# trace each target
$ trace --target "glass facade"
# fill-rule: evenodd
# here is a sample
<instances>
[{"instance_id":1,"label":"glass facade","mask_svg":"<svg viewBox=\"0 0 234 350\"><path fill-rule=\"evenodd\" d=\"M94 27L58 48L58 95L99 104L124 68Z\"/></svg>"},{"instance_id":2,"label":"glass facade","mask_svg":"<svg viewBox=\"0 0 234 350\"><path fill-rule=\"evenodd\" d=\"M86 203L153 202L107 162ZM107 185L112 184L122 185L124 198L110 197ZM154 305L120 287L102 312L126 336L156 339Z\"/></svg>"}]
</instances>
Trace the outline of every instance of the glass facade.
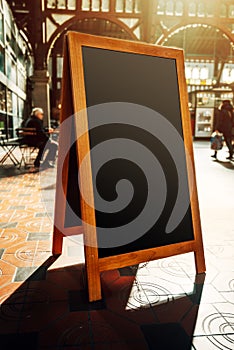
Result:
<instances>
[{"instance_id":1,"label":"glass facade","mask_svg":"<svg viewBox=\"0 0 234 350\"><path fill-rule=\"evenodd\" d=\"M76 8L76 0L46 0L45 3L47 9L62 9L75 10Z\"/></svg>"},{"instance_id":2,"label":"glass facade","mask_svg":"<svg viewBox=\"0 0 234 350\"><path fill-rule=\"evenodd\" d=\"M215 7L219 17L225 17L234 18L234 5L232 1L227 1L227 4L223 3L219 5L219 8L216 8L215 5L215 1L199 0L194 0L190 1L184 0L158 0L157 5L157 14L159 15L178 16L182 16L183 14L187 15L191 17L213 17L215 14ZM118 2L122 2L121 0Z\"/></svg>"},{"instance_id":3,"label":"glass facade","mask_svg":"<svg viewBox=\"0 0 234 350\"><path fill-rule=\"evenodd\" d=\"M25 105L27 100L26 90L27 86L27 79L28 75L27 71L29 55L28 54L27 44L17 28L11 12L6 1L2 0L3 8L0 8L0 86L0 133L8 138L15 137L15 129L20 126L23 120L24 116Z\"/></svg>"}]
</instances>

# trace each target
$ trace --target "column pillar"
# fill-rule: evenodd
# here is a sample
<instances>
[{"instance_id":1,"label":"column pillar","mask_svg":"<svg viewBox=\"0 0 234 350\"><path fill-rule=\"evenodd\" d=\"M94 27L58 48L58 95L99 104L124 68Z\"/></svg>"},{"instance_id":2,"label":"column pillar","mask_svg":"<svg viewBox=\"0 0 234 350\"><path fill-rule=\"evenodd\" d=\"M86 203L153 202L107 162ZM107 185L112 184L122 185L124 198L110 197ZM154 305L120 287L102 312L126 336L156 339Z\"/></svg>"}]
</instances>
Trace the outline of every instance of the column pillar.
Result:
<instances>
[{"instance_id":1,"label":"column pillar","mask_svg":"<svg viewBox=\"0 0 234 350\"><path fill-rule=\"evenodd\" d=\"M30 77L32 84L32 106L34 107L38 107L42 108L44 112L44 116L43 123L45 127L51 126L50 125L50 102L49 89L49 85L50 79L48 71L45 69L41 70L35 70L33 75Z\"/></svg>"}]
</instances>

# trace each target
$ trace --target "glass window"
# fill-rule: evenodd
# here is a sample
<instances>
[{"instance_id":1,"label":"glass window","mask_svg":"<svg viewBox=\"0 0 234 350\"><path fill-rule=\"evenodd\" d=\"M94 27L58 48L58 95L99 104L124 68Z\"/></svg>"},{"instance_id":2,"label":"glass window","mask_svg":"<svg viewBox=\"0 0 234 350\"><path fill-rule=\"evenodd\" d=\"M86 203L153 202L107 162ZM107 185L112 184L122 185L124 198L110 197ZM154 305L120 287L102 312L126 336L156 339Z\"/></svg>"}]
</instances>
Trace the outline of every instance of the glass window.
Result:
<instances>
[{"instance_id":1,"label":"glass window","mask_svg":"<svg viewBox=\"0 0 234 350\"><path fill-rule=\"evenodd\" d=\"M6 88L1 82L0 85L0 110L6 112Z\"/></svg>"},{"instance_id":2,"label":"glass window","mask_svg":"<svg viewBox=\"0 0 234 350\"><path fill-rule=\"evenodd\" d=\"M184 15L183 14L183 2L181 1L176 1L175 10L175 15L180 16Z\"/></svg>"},{"instance_id":3,"label":"glass window","mask_svg":"<svg viewBox=\"0 0 234 350\"><path fill-rule=\"evenodd\" d=\"M200 17L204 17L205 15L205 8L204 4L200 2L198 5L197 15Z\"/></svg>"},{"instance_id":4,"label":"glass window","mask_svg":"<svg viewBox=\"0 0 234 350\"><path fill-rule=\"evenodd\" d=\"M7 116L7 136L8 138L12 138L13 136L13 122L12 118L13 120L12 116Z\"/></svg>"},{"instance_id":5,"label":"glass window","mask_svg":"<svg viewBox=\"0 0 234 350\"><path fill-rule=\"evenodd\" d=\"M67 3L67 8L70 10L75 10L76 8L76 0L68 0Z\"/></svg>"},{"instance_id":6,"label":"glass window","mask_svg":"<svg viewBox=\"0 0 234 350\"><path fill-rule=\"evenodd\" d=\"M191 79L192 77L192 68L186 65L185 66L185 75L186 79Z\"/></svg>"},{"instance_id":7,"label":"glass window","mask_svg":"<svg viewBox=\"0 0 234 350\"><path fill-rule=\"evenodd\" d=\"M204 80L208 79L208 74L209 72L207 67L202 67L200 70L200 79Z\"/></svg>"},{"instance_id":8,"label":"glass window","mask_svg":"<svg viewBox=\"0 0 234 350\"><path fill-rule=\"evenodd\" d=\"M13 82L16 83L17 72L16 69L16 65L15 63L9 54L7 53L5 57L6 57L6 74L9 79Z\"/></svg>"},{"instance_id":9,"label":"glass window","mask_svg":"<svg viewBox=\"0 0 234 350\"><path fill-rule=\"evenodd\" d=\"M82 10L85 11L89 11L90 9L90 0L82 0Z\"/></svg>"},{"instance_id":10,"label":"glass window","mask_svg":"<svg viewBox=\"0 0 234 350\"><path fill-rule=\"evenodd\" d=\"M18 86L22 91L26 91L26 76L20 71L18 71Z\"/></svg>"},{"instance_id":11,"label":"glass window","mask_svg":"<svg viewBox=\"0 0 234 350\"><path fill-rule=\"evenodd\" d=\"M109 0L102 0L102 9L100 9L104 12L108 12L109 10Z\"/></svg>"},{"instance_id":12,"label":"glass window","mask_svg":"<svg viewBox=\"0 0 234 350\"><path fill-rule=\"evenodd\" d=\"M196 3L194 2L189 2L188 7L188 15L191 16L196 16Z\"/></svg>"},{"instance_id":13,"label":"glass window","mask_svg":"<svg viewBox=\"0 0 234 350\"><path fill-rule=\"evenodd\" d=\"M56 0L47 0L47 8L56 8Z\"/></svg>"},{"instance_id":14,"label":"glass window","mask_svg":"<svg viewBox=\"0 0 234 350\"><path fill-rule=\"evenodd\" d=\"M3 25L3 16L1 12L0 13L0 39L3 43L4 42L4 38Z\"/></svg>"},{"instance_id":15,"label":"glass window","mask_svg":"<svg viewBox=\"0 0 234 350\"><path fill-rule=\"evenodd\" d=\"M174 2L171 0L169 1L167 1L166 6L166 14L169 15L173 15L174 13Z\"/></svg>"},{"instance_id":16,"label":"glass window","mask_svg":"<svg viewBox=\"0 0 234 350\"><path fill-rule=\"evenodd\" d=\"M125 0L125 12L132 13L133 11L133 1L131 0Z\"/></svg>"},{"instance_id":17,"label":"glass window","mask_svg":"<svg viewBox=\"0 0 234 350\"><path fill-rule=\"evenodd\" d=\"M140 13L141 11L141 0L135 0L135 13Z\"/></svg>"},{"instance_id":18,"label":"glass window","mask_svg":"<svg viewBox=\"0 0 234 350\"><path fill-rule=\"evenodd\" d=\"M57 0L57 8L60 9L65 9L66 7L66 0Z\"/></svg>"},{"instance_id":19,"label":"glass window","mask_svg":"<svg viewBox=\"0 0 234 350\"><path fill-rule=\"evenodd\" d=\"M210 2L209 1L206 5L206 12L208 17L213 17L214 15L214 4Z\"/></svg>"},{"instance_id":20,"label":"glass window","mask_svg":"<svg viewBox=\"0 0 234 350\"><path fill-rule=\"evenodd\" d=\"M17 116L18 112L18 106L17 95L14 93L12 93L12 112L14 116Z\"/></svg>"},{"instance_id":21,"label":"glass window","mask_svg":"<svg viewBox=\"0 0 234 350\"><path fill-rule=\"evenodd\" d=\"M0 133L1 135L5 135L6 133L5 122L6 116L1 114L0 115Z\"/></svg>"},{"instance_id":22,"label":"glass window","mask_svg":"<svg viewBox=\"0 0 234 350\"><path fill-rule=\"evenodd\" d=\"M4 73L5 73L5 59L4 48L0 46L0 71Z\"/></svg>"},{"instance_id":23,"label":"glass window","mask_svg":"<svg viewBox=\"0 0 234 350\"><path fill-rule=\"evenodd\" d=\"M234 18L234 5L230 5L229 8L229 16L230 18Z\"/></svg>"},{"instance_id":24,"label":"glass window","mask_svg":"<svg viewBox=\"0 0 234 350\"><path fill-rule=\"evenodd\" d=\"M18 114L21 119L23 119L24 113L24 107L25 105L24 100L23 100L20 98L18 98Z\"/></svg>"},{"instance_id":25,"label":"glass window","mask_svg":"<svg viewBox=\"0 0 234 350\"><path fill-rule=\"evenodd\" d=\"M21 127L21 119L18 119L20 118L14 116L13 119L13 127L14 131L13 133L13 137L17 137L16 129L20 127Z\"/></svg>"},{"instance_id":26,"label":"glass window","mask_svg":"<svg viewBox=\"0 0 234 350\"><path fill-rule=\"evenodd\" d=\"M11 43L11 38L12 40L11 35L12 37L11 28L9 26L9 25L6 24L5 27L6 35L6 39L9 44Z\"/></svg>"},{"instance_id":27,"label":"glass window","mask_svg":"<svg viewBox=\"0 0 234 350\"><path fill-rule=\"evenodd\" d=\"M159 0L158 3L157 10L157 14L162 14L160 15L164 14L165 2L164 0Z\"/></svg>"},{"instance_id":28,"label":"glass window","mask_svg":"<svg viewBox=\"0 0 234 350\"><path fill-rule=\"evenodd\" d=\"M192 70L192 79L199 79L200 77L200 71L198 67L194 67Z\"/></svg>"},{"instance_id":29,"label":"glass window","mask_svg":"<svg viewBox=\"0 0 234 350\"><path fill-rule=\"evenodd\" d=\"M227 6L225 4L221 4L220 11L220 17L225 17L223 18L227 17Z\"/></svg>"},{"instance_id":30,"label":"glass window","mask_svg":"<svg viewBox=\"0 0 234 350\"><path fill-rule=\"evenodd\" d=\"M123 7L124 9L123 4L123 0L116 0L116 10L115 8L116 12L123 12Z\"/></svg>"},{"instance_id":31,"label":"glass window","mask_svg":"<svg viewBox=\"0 0 234 350\"><path fill-rule=\"evenodd\" d=\"M63 57L59 56L58 55L56 59L57 63L57 78L62 78L62 73L63 61Z\"/></svg>"},{"instance_id":32,"label":"glass window","mask_svg":"<svg viewBox=\"0 0 234 350\"><path fill-rule=\"evenodd\" d=\"M100 9L100 1L98 0L92 0L92 11L99 11Z\"/></svg>"},{"instance_id":33,"label":"glass window","mask_svg":"<svg viewBox=\"0 0 234 350\"><path fill-rule=\"evenodd\" d=\"M12 97L12 92L9 90L7 90L7 112L9 113L13 113Z\"/></svg>"},{"instance_id":34,"label":"glass window","mask_svg":"<svg viewBox=\"0 0 234 350\"><path fill-rule=\"evenodd\" d=\"M226 83L229 84L234 82L234 65L232 64L225 64L223 71L222 70L221 81L222 83Z\"/></svg>"}]
</instances>

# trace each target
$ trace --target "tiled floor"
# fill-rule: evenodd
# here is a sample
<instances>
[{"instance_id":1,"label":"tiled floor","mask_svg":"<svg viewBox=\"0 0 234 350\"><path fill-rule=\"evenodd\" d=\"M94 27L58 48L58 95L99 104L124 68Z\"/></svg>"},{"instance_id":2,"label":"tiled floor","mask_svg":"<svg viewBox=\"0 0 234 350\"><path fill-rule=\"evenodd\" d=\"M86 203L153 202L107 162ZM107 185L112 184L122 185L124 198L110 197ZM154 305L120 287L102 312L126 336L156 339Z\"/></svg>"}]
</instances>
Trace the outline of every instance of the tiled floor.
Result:
<instances>
[{"instance_id":1,"label":"tiled floor","mask_svg":"<svg viewBox=\"0 0 234 350\"><path fill-rule=\"evenodd\" d=\"M208 141L195 141L194 146L199 200L207 271L204 275L196 276L193 253L191 253L107 272L102 274L103 299L99 302L88 303L85 281L82 236L75 236L71 239L64 238L63 253L57 260L51 254L51 246L55 181L55 169L50 169L34 175L7 165L1 166L0 195L0 299L1 303L0 320L0 350L20 348L34 350L74 349L89 350L181 350L194 349L199 350L234 349L234 171L234 164L226 161L227 152L225 147L219 154L219 161L212 160Z\"/></svg>"}]
</instances>

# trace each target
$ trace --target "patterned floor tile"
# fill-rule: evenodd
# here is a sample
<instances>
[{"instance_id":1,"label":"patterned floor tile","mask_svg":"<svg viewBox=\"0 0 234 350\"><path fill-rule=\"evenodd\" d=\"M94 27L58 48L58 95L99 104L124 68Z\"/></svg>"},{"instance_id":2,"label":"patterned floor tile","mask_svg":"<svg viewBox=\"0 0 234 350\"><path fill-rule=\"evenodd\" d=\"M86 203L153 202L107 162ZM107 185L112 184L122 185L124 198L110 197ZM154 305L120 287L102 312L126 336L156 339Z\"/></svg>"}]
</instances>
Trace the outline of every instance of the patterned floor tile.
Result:
<instances>
[{"instance_id":1,"label":"patterned floor tile","mask_svg":"<svg viewBox=\"0 0 234 350\"><path fill-rule=\"evenodd\" d=\"M4 304L15 303L22 303L26 292L26 289L20 287L25 283L17 282L13 282L9 284L4 286L0 289L0 300L1 306L4 302Z\"/></svg>"},{"instance_id":2,"label":"patterned floor tile","mask_svg":"<svg viewBox=\"0 0 234 350\"><path fill-rule=\"evenodd\" d=\"M8 263L3 261L4 260L0 260L0 276L8 275L13 276L15 274L16 268L14 265Z\"/></svg>"},{"instance_id":3,"label":"patterned floor tile","mask_svg":"<svg viewBox=\"0 0 234 350\"><path fill-rule=\"evenodd\" d=\"M17 346L24 342L28 334L29 346L43 350L63 349L102 350L153 350L160 337L164 342L163 350L167 350L165 341L170 340L173 344L170 349L175 348L177 339L173 339L173 330L177 329L176 334L183 334L182 339L193 339L187 350L201 350L232 349L234 342L234 277L234 241L232 220L233 212L233 175L230 169L220 168L220 164L209 163L210 157L207 144L202 148L199 143L199 151L195 148L195 156L198 172L197 176L207 272L196 277L194 254L190 253L143 263L139 265L101 273L102 300L96 304L89 303L86 283L83 239L82 235L64 237L62 254L57 259L51 255L55 182L55 170L32 175L24 171L20 172L12 167L2 170L0 200L0 348L17 341ZM221 192L224 196L224 208L215 208L215 199L213 178L225 181L226 185ZM162 329L167 330L165 337Z\"/></svg>"},{"instance_id":4,"label":"patterned floor tile","mask_svg":"<svg viewBox=\"0 0 234 350\"><path fill-rule=\"evenodd\" d=\"M1 247L6 249L17 245L22 243L26 241L27 237L27 232L26 232L22 230L7 228L8 229L3 229L0 234L0 245Z\"/></svg>"}]
</instances>

